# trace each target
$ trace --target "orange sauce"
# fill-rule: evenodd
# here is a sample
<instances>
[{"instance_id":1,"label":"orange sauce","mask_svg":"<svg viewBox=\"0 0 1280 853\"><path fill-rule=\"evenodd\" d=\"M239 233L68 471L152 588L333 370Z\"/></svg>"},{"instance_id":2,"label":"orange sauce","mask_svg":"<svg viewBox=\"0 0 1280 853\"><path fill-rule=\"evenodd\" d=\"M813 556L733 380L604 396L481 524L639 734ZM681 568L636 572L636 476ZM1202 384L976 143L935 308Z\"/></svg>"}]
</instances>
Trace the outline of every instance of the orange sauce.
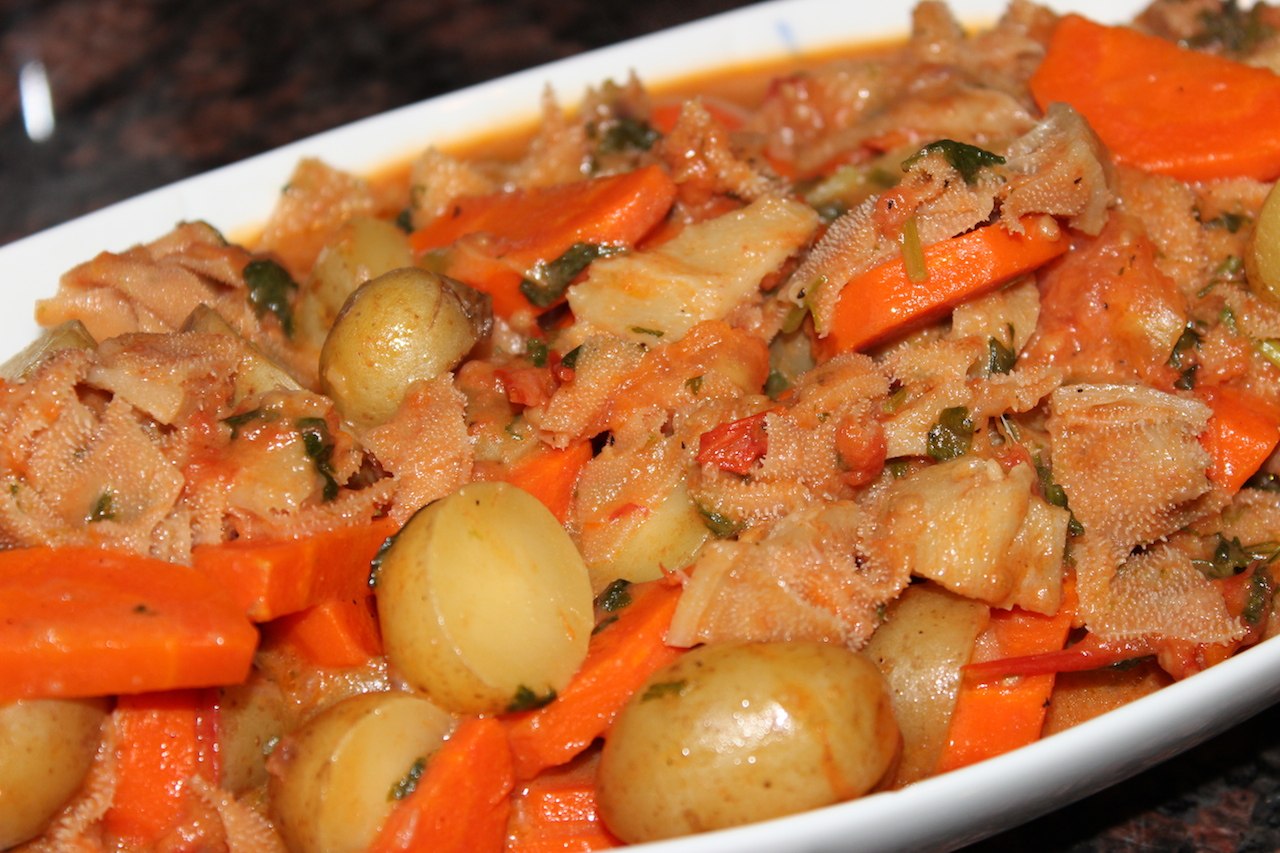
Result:
<instances>
[{"instance_id":1,"label":"orange sauce","mask_svg":"<svg viewBox=\"0 0 1280 853\"><path fill-rule=\"evenodd\" d=\"M895 47L895 42L880 42L861 42L801 55L776 56L749 62L738 63L653 83L640 79L648 94L654 98L705 96L719 98L749 109L758 107L766 95L771 82L781 76L801 73L835 60L868 58ZM440 146L443 151L464 160L514 161L522 155L537 131L537 120L483 130L461 143ZM385 196L407 205L411 158L376 168L366 178ZM430 140L423 140L423 146L431 145Z\"/></svg>"}]
</instances>

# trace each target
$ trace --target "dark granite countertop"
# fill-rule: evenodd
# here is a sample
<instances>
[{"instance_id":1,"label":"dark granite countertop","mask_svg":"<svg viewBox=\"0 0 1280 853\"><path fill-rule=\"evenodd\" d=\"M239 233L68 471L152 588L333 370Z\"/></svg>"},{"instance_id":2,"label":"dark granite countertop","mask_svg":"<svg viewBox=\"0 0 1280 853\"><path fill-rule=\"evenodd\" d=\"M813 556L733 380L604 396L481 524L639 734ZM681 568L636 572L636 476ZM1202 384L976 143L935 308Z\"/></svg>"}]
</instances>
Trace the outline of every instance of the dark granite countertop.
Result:
<instances>
[{"instance_id":1,"label":"dark granite countertop","mask_svg":"<svg viewBox=\"0 0 1280 853\"><path fill-rule=\"evenodd\" d=\"M0 55L0 244L126 197L343 123L466 85L730 8L734 0L650 0L645 3L607 4L573 0L312 0L306 4L237 0L200 4L163 0L0 0ZM1260 851L1280 849L1280 712L1278 707L1246 721L1202 746L1125 783L977 846L977 850L1113 851L1130 850ZM25 131L16 85L18 68L37 59L46 68L54 99L56 125L48 141L32 142Z\"/></svg>"}]
</instances>

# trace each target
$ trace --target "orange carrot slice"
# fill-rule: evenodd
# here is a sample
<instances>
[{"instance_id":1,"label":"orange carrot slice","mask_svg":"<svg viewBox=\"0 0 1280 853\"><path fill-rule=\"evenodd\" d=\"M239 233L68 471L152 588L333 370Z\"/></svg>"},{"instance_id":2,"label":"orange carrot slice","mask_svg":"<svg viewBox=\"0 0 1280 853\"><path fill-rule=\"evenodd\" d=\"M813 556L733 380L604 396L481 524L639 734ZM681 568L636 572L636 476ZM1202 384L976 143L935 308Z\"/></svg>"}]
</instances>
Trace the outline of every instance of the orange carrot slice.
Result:
<instances>
[{"instance_id":1,"label":"orange carrot slice","mask_svg":"<svg viewBox=\"0 0 1280 853\"><path fill-rule=\"evenodd\" d=\"M938 772L946 772L1010 751L1039 739L1054 681L1053 672L988 681L973 672L965 672L950 725L948 741L939 760ZM985 639L992 641L994 658L1019 657L1061 650L1065 644L1076 608L1074 582L1064 584L1062 605L1056 615L1048 616L1014 608L1010 610L993 610Z\"/></svg>"},{"instance_id":2,"label":"orange carrot slice","mask_svg":"<svg viewBox=\"0 0 1280 853\"><path fill-rule=\"evenodd\" d=\"M1197 390L1197 394L1213 411L1206 431L1199 439L1211 458L1210 481L1230 493L1238 491L1269 457L1280 441L1280 410L1253 394L1228 387L1205 387Z\"/></svg>"},{"instance_id":3,"label":"orange carrot slice","mask_svg":"<svg viewBox=\"0 0 1280 853\"><path fill-rule=\"evenodd\" d=\"M305 660L322 667L350 667L359 665L382 653L382 646L372 596L362 595L356 598L326 600L300 612L281 617L268 627L268 635L272 641L289 647Z\"/></svg>"},{"instance_id":4,"label":"orange carrot slice","mask_svg":"<svg viewBox=\"0 0 1280 853\"><path fill-rule=\"evenodd\" d=\"M567 769L545 772L517 787L507 831L506 853L581 853L621 846L621 842L605 828L599 816L595 778L596 761L576 764Z\"/></svg>"},{"instance_id":5,"label":"orange carrot slice","mask_svg":"<svg viewBox=\"0 0 1280 853\"><path fill-rule=\"evenodd\" d=\"M998 224L981 227L965 234L927 246L923 251L927 276L921 281L912 281L903 259L894 259L854 277L841 291L829 332L820 343L824 356L864 348L945 316L960 302L995 289L1022 274L1032 271L1068 249L1070 241L1063 230L1042 228L1032 221L1024 221L1025 234L1012 233Z\"/></svg>"},{"instance_id":6,"label":"orange carrot slice","mask_svg":"<svg viewBox=\"0 0 1280 853\"><path fill-rule=\"evenodd\" d=\"M1246 177L1269 181L1280 174L1280 75L1221 57L1186 49L1127 27L1104 26L1077 15L1065 15L1055 27L1043 62L1030 80L1031 91L1042 108L1055 101L1067 102L1084 116L1121 163L1187 180Z\"/></svg>"},{"instance_id":7,"label":"orange carrot slice","mask_svg":"<svg viewBox=\"0 0 1280 853\"><path fill-rule=\"evenodd\" d=\"M445 257L445 272L492 296L494 311L506 317L518 310L541 310L559 301L558 297L544 306L534 306L520 290L521 283L538 265L553 262L578 243L631 248L665 217L676 196L676 184L661 167L647 166L630 172L542 188L457 199L448 213L411 235L410 244L417 254L452 247Z\"/></svg>"},{"instance_id":8,"label":"orange carrot slice","mask_svg":"<svg viewBox=\"0 0 1280 853\"><path fill-rule=\"evenodd\" d=\"M383 518L367 523L338 528L311 536L285 540L239 540L217 545L197 546L193 551L193 565L224 588L251 619L261 622L303 610L329 599L355 599L367 593L370 562L387 538L396 532L397 527L391 519Z\"/></svg>"},{"instance_id":9,"label":"orange carrot slice","mask_svg":"<svg viewBox=\"0 0 1280 853\"><path fill-rule=\"evenodd\" d=\"M583 468L593 457L590 441L582 440L561 449L546 447L536 449L520 459L506 471L498 474L497 478L521 488L538 498L562 524L567 520L571 506L577 482Z\"/></svg>"},{"instance_id":10,"label":"orange carrot slice","mask_svg":"<svg viewBox=\"0 0 1280 853\"><path fill-rule=\"evenodd\" d=\"M257 631L218 585L192 568L129 554L85 547L51 548L38 547L0 552L0 702L39 697L86 697L238 683L247 676L257 644Z\"/></svg>"},{"instance_id":11,"label":"orange carrot slice","mask_svg":"<svg viewBox=\"0 0 1280 853\"><path fill-rule=\"evenodd\" d=\"M630 587L631 603L620 610L615 621L604 625L592 636L585 662L563 692L545 707L506 718L518 778L530 779L546 768L564 764L582 752L610 726L624 705L650 674L678 657L683 650L667 646L663 641L679 598L680 587L660 580Z\"/></svg>"},{"instance_id":12,"label":"orange carrot slice","mask_svg":"<svg viewBox=\"0 0 1280 853\"><path fill-rule=\"evenodd\" d=\"M414 790L396 806L367 853L428 850L434 853L500 853L503 849L511 802L510 795L514 786L510 749L503 725L494 718L471 717L462 720L451 736L429 760L425 771Z\"/></svg>"},{"instance_id":13,"label":"orange carrot slice","mask_svg":"<svg viewBox=\"0 0 1280 853\"><path fill-rule=\"evenodd\" d=\"M181 690L121 697L111 717L115 730L115 784L112 802L103 819L106 832L133 847L150 847L176 828L188 811L189 783L196 775L215 785L219 778L217 743L217 711L208 690Z\"/></svg>"}]
</instances>

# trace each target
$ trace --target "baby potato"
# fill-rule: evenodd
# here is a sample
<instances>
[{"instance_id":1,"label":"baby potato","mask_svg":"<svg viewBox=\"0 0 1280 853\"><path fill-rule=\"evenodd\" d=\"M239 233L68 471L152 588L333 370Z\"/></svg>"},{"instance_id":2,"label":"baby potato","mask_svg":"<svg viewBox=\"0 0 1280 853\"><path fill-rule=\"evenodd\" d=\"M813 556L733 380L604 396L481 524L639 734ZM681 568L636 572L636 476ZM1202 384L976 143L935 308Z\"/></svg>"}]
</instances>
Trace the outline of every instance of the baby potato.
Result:
<instances>
[{"instance_id":1,"label":"baby potato","mask_svg":"<svg viewBox=\"0 0 1280 853\"><path fill-rule=\"evenodd\" d=\"M477 341L482 322L468 313L468 307L452 286L437 274L418 268L401 268L384 274L359 286L348 298L324 341L319 360L321 386L348 421L363 428L384 423L396 412L410 383L431 379L454 368Z\"/></svg>"},{"instance_id":2,"label":"baby potato","mask_svg":"<svg viewBox=\"0 0 1280 853\"><path fill-rule=\"evenodd\" d=\"M584 660L593 623L593 599L586 566L566 531L537 499L515 486L499 482L475 482L424 508L408 521L382 559L376 590L384 648L389 662L407 681L456 713L492 713L527 704L562 690Z\"/></svg>"},{"instance_id":3,"label":"baby potato","mask_svg":"<svg viewBox=\"0 0 1280 853\"><path fill-rule=\"evenodd\" d=\"M619 524L601 524L593 531L583 533L583 551L589 554L588 543L596 547L594 557L588 564L593 588L599 592L618 579L639 583L660 578L666 569L678 569L689 565L711 534L701 513L689 494L686 482L682 477L632 528L625 529Z\"/></svg>"},{"instance_id":4,"label":"baby potato","mask_svg":"<svg viewBox=\"0 0 1280 853\"><path fill-rule=\"evenodd\" d=\"M1245 254L1245 266L1250 288L1260 297L1272 303L1280 303L1280 189L1278 184L1270 190L1262 206Z\"/></svg>"},{"instance_id":5,"label":"baby potato","mask_svg":"<svg viewBox=\"0 0 1280 853\"><path fill-rule=\"evenodd\" d=\"M10 382L19 382L33 373L44 361L63 350L75 348L84 349L95 349L98 344L81 321L72 319L65 321L54 327L44 329L37 338L20 351L0 365L0 379Z\"/></svg>"},{"instance_id":6,"label":"baby potato","mask_svg":"<svg viewBox=\"0 0 1280 853\"><path fill-rule=\"evenodd\" d=\"M270 747L289 727L292 717L284 692L276 682L255 674L245 683L219 689L219 716L222 775L221 787L238 795L267 781L266 760Z\"/></svg>"},{"instance_id":7,"label":"baby potato","mask_svg":"<svg viewBox=\"0 0 1280 853\"><path fill-rule=\"evenodd\" d=\"M106 710L103 700L22 700L0 707L0 849L6 849L35 837L81 785L94 759L100 740L100 729Z\"/></svg>"},{"instance_id":8,"label":"baby potato","mask_svg":"<svg viewBox=\"0 0 1280 853\"><path fill-rule=\"evenodd\" d=\"M392 270L413 266L413 257L405 232L391 222L369 217L356 217L343 225L320 253L309 276L300 287L295 312L297 332L303 341L317 347L321 346L341 308L351 293L362 283Z\"/></svg>"},{"instance_id":9,"label":"baby potato","mask_svg":"<svg viewBox=\"0 0 1280 853\"><path fill-rule=\"evenodd\" d=\"M638 843L733 826L807 810L858 797L872 790L890 768L899 748L899 735L883 680L873 663L841 646L813 642L724 644L699 647L653 675L627 704L607 736L599 769L599 805L604 824L623 841Z\"/></svg>"},{"instance_id":10,"label":"baby potato","mask_svg":"<svg viewBox=\"0 0 1280 853\"><path fill-rule=\"evenodd\" d=\"M390 692L358 695L336 703L279 743L270 762L269 798L272 815L289 849L309 853L357 853L368 848L395 804L397 787L430 758L452 727L453 717L427 699L406 692Z\"/></svg>"}]
</instances>

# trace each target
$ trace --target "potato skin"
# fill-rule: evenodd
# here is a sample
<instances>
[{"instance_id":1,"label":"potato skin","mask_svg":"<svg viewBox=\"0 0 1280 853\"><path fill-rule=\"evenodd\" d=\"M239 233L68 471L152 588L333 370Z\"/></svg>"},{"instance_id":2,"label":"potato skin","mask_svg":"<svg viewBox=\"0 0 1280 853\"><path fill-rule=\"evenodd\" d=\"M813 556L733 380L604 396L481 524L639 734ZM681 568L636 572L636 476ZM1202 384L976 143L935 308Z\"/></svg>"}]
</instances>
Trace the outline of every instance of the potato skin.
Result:
<instances>
[{"instance_id":1,"label":"potato skin","mask_svg":"<svg viewBox=\"0 0 1280 853\"><path fill-rule=\"evenodd\" d=\"M1245 253L1245 266L1250 288L1261 298L1273 304L1280 303L1280 189L1273 187L1266 197L1257 219Z\"/></svg>"},{"instance_id":2,"label":"potato skin","mask_svg":"<svg viewBox=\"0 0 1280 853\"><path fill-rule=\"evenodd\" d=\"M413 254L409 247L407 235L393 223L370 217L356 217L342 226L318 256L308 279L302 283L295 310L296 327L299 337L305 342L316 347L321 346L338 313L351 293L362 283L392 270L412 266Z\"/></svg>"},{"instance_id":3,"label":"potato skin","mask_svg":"<svg viewBox=\"0 0 1280 853\"><path fill-rule=\"evenodd\" d=\"M516 486L501 482L473 482L422 509L407 522L383 557L377 579L378 614L387 660L405 680L454 713L497 713L510 709L522 699L534 700L563 690L584 659L594 623L592 593L587 568L568 534L539 500Z\"/></svg>"},{"instance_id":4,"label":"potato skin","mask_svg":"<svg viewBox=\"0 0 1280 853\"><path fill-rule=\"evenodd\" d=\"M371 427L386 422L397 410L410 383L431 379L454 368L477 341L481 321L468 315L468 308L452 286L439 275L419 268L400 268L367 281L352 292L339 313L321 349L319 366L322 391L333 399L346 420L360 427Z\"/></svg>"},{"instance_id":5,"label":"potato skin","mask_svg":"<svg viewBox=\"0 0 1280 853\"><path fill-rule=\"evenodd\" d=\"M653 675L626 706L606 738L599 771L599 805L605 825L625 842L638 843L733 826L811 809L858 797L873 789L889 769L898 751L899 737L886 688L877 669L867 659L840 646L810 642L727 644L699 647Z\"/></svg>"},{"instance_id":6,"label":"potato skin","mask_svg":"<svg viewBox=\"0 0 1280 853\"><path fill-rule=\"evenodd\" d=\"M0 850L34 838L81 785L94 759L100 740L100 729L107 709L103 700L22 700L0 707Z\"/></svg>"},{"instance_id":7,"label":"potato skin","mask_svg":"<svg viewBox=\"0 0 1280 853\"><path fill-rule=\"evenodd\" d=\"M271 814L289 849L306 853L359 853L370 845L395 804L389 793L419 760L428 760L451 729L454 718L425 698L405 692L386 692L352 696L331 706L280 742L269 761L269 793Z\"/></svg>"}]
</instances>

